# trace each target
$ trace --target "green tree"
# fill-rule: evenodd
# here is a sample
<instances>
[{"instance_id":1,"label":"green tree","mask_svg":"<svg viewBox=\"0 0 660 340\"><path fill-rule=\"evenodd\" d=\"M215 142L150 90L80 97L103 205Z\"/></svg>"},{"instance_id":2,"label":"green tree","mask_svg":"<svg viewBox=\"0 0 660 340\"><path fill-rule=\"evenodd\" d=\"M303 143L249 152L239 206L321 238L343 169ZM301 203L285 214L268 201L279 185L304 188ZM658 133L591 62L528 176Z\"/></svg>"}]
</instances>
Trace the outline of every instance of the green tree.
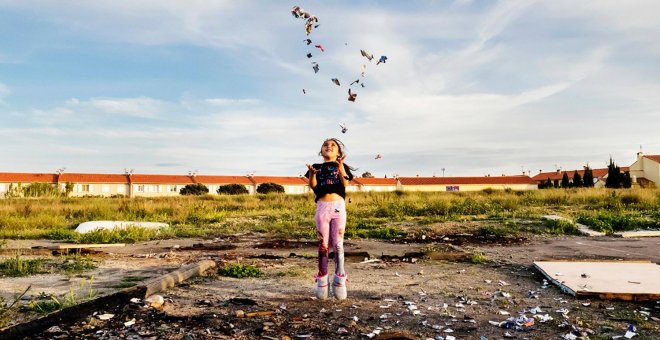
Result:
<instances>
[{"instance_id":1,"label":"green tree","mask_svg":"<svg viewBox=\"0 0 660 340\"><path fill-rule=\"evenodd\" d=\"M256 191L261 194L278 193L284 193L285 191L284 187L281 185L274 183L262 183L257 187Z\"/></svg>"},{"instance_id":2,"label":"green tree","mask_svg":"<svg viewBox=\"0 0 660 340\"><path fill-rule=\"evenodd\" d=\"M590 167L586 166L584 171L583 182L584 187L592 187L594 186L593 175L592 171Z\"/></svg>"},{"instance_id":3,"label":"green tree","mask_svg":"<svg viewBox=\"0 0 660 340\"><path fill-rule=\"evenodd\" d=\"M65 191L64 193L66 197L69 197L74 188L74 183L70 182L66 182L64 187Z\"/></svg>"},{"instance_id":4,"label":"green tree","mask_svg":"<svg viewBox=\"0 0 660 340\"><path fill-rule=\"evenodd\" d=\"M548 177L545 183L545 186L544 187L548 189L553 187L553 183L551 179Z\"/></svg>"},{"instance_id":5,"label":"green tree","mask_svg":"<svg viewBox=\"0 0 660 340\"><path fill-rule=\"evenodd\" d=\"M621 174L621 187L626 188L630 188L632 185L632 179L629 171L625 171L625 172Z\"/></svg>"},{"instance_id":6,"label":"green tree","mask_svg":"<svg viewBox=\"0 0 660 340\"><path fill-rule=\"evenodd\" d=\"M368 171L364 172L361 176L363 178L374 178L374 176Z\"/></svg>"},{"instance_id":7,"label":"green tree","mask_svg":"<svg viewBox=\"0 0 660 340\"><path fill-rule=\"evenodd\" d=\"M24 187L23 188L23 197L56 197L61 196L56 186L49 183L33 183L29 185Z\"/></svg>"},{"instance_id":8,"label":"green tree","mask_svg":"<svg viewBox=\"0 0 660 340\"><path fill-rule=\"evenodd\" d=\"M183 195L203 195L208 193L209 191L208 187L200 183L197 183L193 184L189 184L180 190L180 194Z\"/></svg>"},{"instance_id":9,"label":"green tree","mask_svg":"<svg viewBox=\"0 0 660 340\"><path fill-rule=\"evenodd\" d=\"M577 169L574 173L573 178L573 187L582 187L583 185L582 178L578 172Z\"/></svg>"},{"instance_id":10,"label":"green tree","mask_svg":"<svg viewBox=\"0 0 660 340\"><path fill-rule=\"evenodd\" d=\"M608 165L608 174L605 185L608 188L620 188L622 180L621 176L620 167L616 165L613 161L611 157L610 156L610 161Z\"/></svg>"},{"instance_id":11,"label":"green tree","mask_svg":"<svg viewBox=\"0 0 660 340\"><path fill-rule=\"evenodd\" d=\"M236 195L245 194L249 194L249 191L246 189L244 185L238 184L230 184L226 185L223 185L218 187L217 192L219 194Z\"/></svg>"},{"instance_id":12,"label":"green tree","mask_svg":"<svg viewBox=\"0 0 660 340\"><path fill-rule=\"evenodd\" d=\"M561 187L564 188L568 188L570 187L570 183L568 175L566 171L564 171L561 182Z\"/></svg>"}]
</instances>

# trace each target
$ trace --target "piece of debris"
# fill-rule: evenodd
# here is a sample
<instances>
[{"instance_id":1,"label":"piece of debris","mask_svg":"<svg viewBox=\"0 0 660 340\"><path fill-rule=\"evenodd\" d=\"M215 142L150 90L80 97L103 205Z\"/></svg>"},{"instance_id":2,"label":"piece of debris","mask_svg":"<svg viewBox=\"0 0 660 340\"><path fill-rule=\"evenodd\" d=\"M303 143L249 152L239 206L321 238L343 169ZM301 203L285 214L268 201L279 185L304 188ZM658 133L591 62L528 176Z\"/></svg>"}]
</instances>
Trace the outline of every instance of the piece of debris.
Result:
<instances>
[{"instance_id":1,"label":"piece of debris","mask_svg":"<svg viewBox=\"0 0 660 340\"><path fill-rule=\"evenodd\" d=\"M641 300L655 300L660 299L660 285L654 284L660 281L660 266L649 261L538 261L534 263L534 267L565 292L575 296L597 296L603 299ZM555 277L561 273L561 282L547 273L555 273Z\"/></svg>"},{"instance_id":2,"label":"piece of debris","mask_svg":"<svg viewBox=\"0 0 660 340\"><path fill-rule=\"evenodd\" d=\"M164 299L161 295L155 294L150 296L144 300L149 306L156 309L161 308L165 301Z\"/></svg>"},{"instance_id":3,"label":"piece of debris","mask_svg":"<svg viewBox=\"0 0 660 340\"><path fill-rule=\"evenodd\" d=\"M108 320L114 317L114 314L99 314L101 315L97 315L97 318L101 320Z\"/></svg>"}]
</instances>

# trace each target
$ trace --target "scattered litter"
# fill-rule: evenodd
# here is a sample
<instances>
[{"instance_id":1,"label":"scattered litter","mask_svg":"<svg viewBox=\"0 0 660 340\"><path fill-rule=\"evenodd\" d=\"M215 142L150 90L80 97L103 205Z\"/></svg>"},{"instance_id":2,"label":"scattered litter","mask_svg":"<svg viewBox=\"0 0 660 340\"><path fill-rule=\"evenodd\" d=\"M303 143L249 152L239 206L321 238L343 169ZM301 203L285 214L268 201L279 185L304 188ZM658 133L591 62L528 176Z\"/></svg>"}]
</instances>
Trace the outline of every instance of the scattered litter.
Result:
<instances>
[{"instance_id":1,"label":"scattered litter","mask_svg":"<svg viewBox=\"0 0 660 340\"><path fill-rule=\"evenodd\" d=\"M501 310L499 312L500 315L509 315L511 314L507 311Z\"/></svg>"},{"instance_id":2,"label":"scattered litter","mask_svg":"<svg viewBox=\"0 0 660 340\"><path fill-rule=\"evenodd\" d=\"M361 262L359 262L363 264L366 263L382 262L382 260L380 259L365 259L365 260ZM342 129L342 133L344 131L343 127Z\"/></svg>"},{"instance_id":3,"label":"scattered litter","mask_svg":"<svg viewBox=\"0 0 660 340\"><path fill-rule=\"evenodd\" d=\"M339 329L338 327L337 333L340 334L347 334L350 332L344 327L340 327Z\"/></svg>"},{"instance_id":4,"label":"scattered litter","mask_svg":"<svg viewBox=\"0 0 660 340\"><path fill-rule=\"evenodd\" d=\"M97 315L97 318L101 320L108 320L114 317L114 314L100 314L102 315Z\"/></svg>"},{"instance_id":5,"label":"scattered litter","mask_svg":"<svg viewBox=\"0 0 660 340\"><path fill-rule=\"evenodd\" d=\"M548 314L543 315L537 314L538 315L534 315L534 318L540 322L543 323L553 320L553 318Z\"/></svg>"},{"instance_id":6,"label":"scattered litter","mask_svg":"<svg viewBox=\"0 0 660 340\"><path fill-rule=\"evenodd\" d=\"M530 310L531 313L534 314L538 314L543 312L539 306L536 307Z\"/></svg>"},{"instance_id":7,"label":"scattered litter","mask_svg":"<svg viewBox=\"0 0 660 340\"><path fill-rule=\"evenodd\" d=\"M136 319L134 317L133 319L124 323L125 327L129 327L135 324L136 323Z\"/></svg>"},{"instance_id":8,"label":"scattered litter","mask_svg":"<svg viewBox=\"0 0 660 340\"><path fill-rule=\"evenodd\" d=\"M629 324L627 328L627 330L624 336L625 338L629 339L637 335L635 326L631 324Z\"/></svg>"},{"instance_id":9,"label":"scattered litter","mask_svg":"<svg viewBox=\"0 0 660 340\"><path fill-rule=\"evenodd\" d=\"M509 286L510 284L502 280L499 280L498 283L501 286Z\"/></svg>"},{"instance_id":10,"label":"scattered litter","mask_svg":"<svg viewBox=\"0 0 660 340\"><path fill-rule=\"evenodd\" d=\"M586 307L587 307L591 305L591 303L589 302L585 302L581 304Z\"/></svg>"},{"instance_id":11,"label":"scattered litter","mask_svg":"<svg viewBox=\"0 0 660 340\"><path fill-rule=\"evenodd\" d=\"M484 280L485 283L490 284L492 281L493 280Z\"/></svg>"}]
</instances>

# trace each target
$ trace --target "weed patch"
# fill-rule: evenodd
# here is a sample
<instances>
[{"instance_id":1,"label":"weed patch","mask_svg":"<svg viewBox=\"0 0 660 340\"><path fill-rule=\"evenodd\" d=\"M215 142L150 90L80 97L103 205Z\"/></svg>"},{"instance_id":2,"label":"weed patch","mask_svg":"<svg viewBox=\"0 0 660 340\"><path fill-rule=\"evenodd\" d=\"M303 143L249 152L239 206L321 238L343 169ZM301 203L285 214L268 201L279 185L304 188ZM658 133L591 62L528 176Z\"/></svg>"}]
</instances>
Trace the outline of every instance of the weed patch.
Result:
<instances>
[{"instance_id":1,"label":"weed patch","mask_svg":"<svg viewBox=\"0 0 660 340\"><path fill-rule=\"evenodd\" d=\"M75 274L79 274L83 272L88 270L95 269L97 266L95 261L89 258L78 255L74 255L70 256L67 256L59 266L60 270L69 275Z\"/></svg>"},{"instance_id":2,"label":"weed patch","mask_svg":"<svg viewBox=\"0 0 660 340\"><path fill-rule=\"evenodd\" d=\"M219 269L218 273L223 276L233 277L237 278L258 277L262 275L261 270L257 267L253 265L247 265L239 263L234 263L236 264L226 265L222 268Z\"/></svg>"},{"instance_id":3,"label":"weed patch","mask_svg":"<svg viewBox=\"0 0 660 340\"><path fill-rule=\"evenodd\" d=\"M6 260L0 263L0 272L3 276L16 277L21 277L33 275L47 272L45 266L45 260L41 258L33 259L26 259L20 256L19 254L14 257Z\"/></svg>"},{"instance_id":4,"label":"weed patch","mask_svg":"<svg viewBox=\"0 0 660 340\"><path fill-rule=\"evenodd\" d=\"M581 234L575 223L569 221L563 220L552 220L548 219L543 221L544 227L545 227L544 231L549 234L558 235L579 235Z\"/></svg>"},{"instance_id":5,"label":"weed patch","mask_svg":"<svg viewBox=\"0 0 660 340\"><path fill-rule=\"evenodd\" d=\"M469 261L475 264L483 264L489 262L489 260L484 254L477 252L476 252L472 254Z\"/></svg>"}]
</instances>

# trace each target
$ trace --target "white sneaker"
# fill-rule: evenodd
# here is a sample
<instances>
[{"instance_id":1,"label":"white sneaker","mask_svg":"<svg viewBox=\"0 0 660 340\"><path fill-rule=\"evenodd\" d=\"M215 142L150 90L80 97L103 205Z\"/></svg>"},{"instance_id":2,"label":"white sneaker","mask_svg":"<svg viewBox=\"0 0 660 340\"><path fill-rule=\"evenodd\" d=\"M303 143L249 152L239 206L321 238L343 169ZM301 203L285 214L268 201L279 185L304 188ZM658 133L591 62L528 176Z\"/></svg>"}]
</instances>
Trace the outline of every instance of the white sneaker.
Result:
<instances>
[{"instance_id":1,"label":"white sneaker","mask_svg":"<svg viewBox=\"0 0 660 340\"><path fill-rule=\"evenodd\" d=\"M334 274L333 285L334 297L340 300L343 300L347 298L347 286L346 288L347 275L345 274L340 275Z\"/></svg>"},{"instance_id":2,"label":"white sneaker","mask_svg":"<svg viewBox=\"0 0 660 340\"><path fill-rule=\"evenodd\" d=\"M328 298L328 274L327 274L323 276L318 276L318 273L316 277L315 275L316 280L315 295L318 299L324 300Z\"/></svg>"}]
</instances>

